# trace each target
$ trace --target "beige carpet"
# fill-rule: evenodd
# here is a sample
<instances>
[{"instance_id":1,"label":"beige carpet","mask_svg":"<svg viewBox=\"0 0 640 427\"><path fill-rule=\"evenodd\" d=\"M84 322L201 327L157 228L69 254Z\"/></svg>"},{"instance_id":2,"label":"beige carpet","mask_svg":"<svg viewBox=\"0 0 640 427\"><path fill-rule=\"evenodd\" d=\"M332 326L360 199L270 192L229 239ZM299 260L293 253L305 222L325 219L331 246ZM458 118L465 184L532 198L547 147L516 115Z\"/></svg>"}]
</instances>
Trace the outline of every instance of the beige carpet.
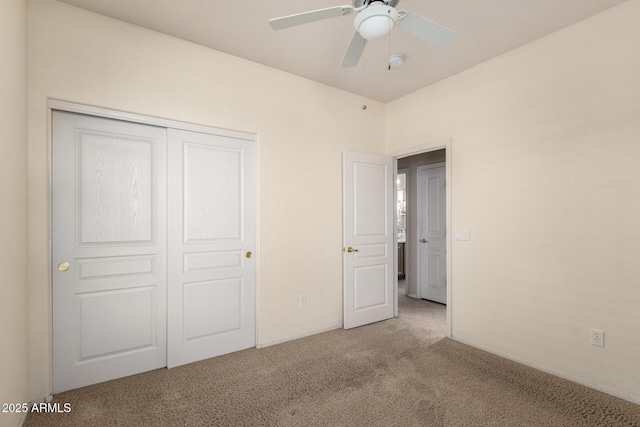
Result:
<instances>
[{"instance_id":1,"label":"beige carpet","mask_svg":"<svg viewBox=\"0 0 640 427\"><path fill-rule=\"evenodd\" d=\"M400 318L347 331L337 330L259 350L251 349L169 370L163 369L55 395L54 402L71 403L72 411L67 414L29 414L26 426L383 426L640 426L640 406L601 393L444 338L444 306L401 297Z\"/></svg>"}]
</instances>

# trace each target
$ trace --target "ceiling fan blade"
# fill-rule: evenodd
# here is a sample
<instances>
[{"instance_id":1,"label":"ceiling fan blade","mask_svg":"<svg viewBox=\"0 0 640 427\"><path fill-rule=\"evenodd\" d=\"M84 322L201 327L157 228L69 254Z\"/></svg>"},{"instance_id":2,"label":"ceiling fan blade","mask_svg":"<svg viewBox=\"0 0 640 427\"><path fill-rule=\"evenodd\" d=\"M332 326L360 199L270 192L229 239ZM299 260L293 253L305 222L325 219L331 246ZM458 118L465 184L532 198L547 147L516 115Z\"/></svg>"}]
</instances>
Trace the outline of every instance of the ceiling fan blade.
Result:
<instances>
[{"instance_id":1,"label":"ceiling fan blade","mask_svg":"<svg viewBox=\"0 0 640 427\"><path fill-rule=\"evenodd\" d=\"M401 11L401 17L398 25L417 37L441 47L448 45L457 36L456 32L419 15L415 13L407 11Z\"/></svg>"},{"instance_id":2,"label":"ceiling fan blade","mask_svg":"<svg viewBox=\"0 0 640 427\"><path fill-rule=\"evenodd\" d=\"M354 8L348 5L338 6L322 9L306 12L269 20L269 23L274 30L278 30L287 28L312 22L335 17L346 15L352 12Z\"/></svg>"},{"instance_id":3,"label":"ceiling fan blade","mask_svg":"<svg viewBox=\"0 0 640 427\"><path fill-rule=\"evenodd\" d=\"M357 65L361 57L366 45L367 40L365 39L356 31L346 51L341 64L342 68L352 67Z\"/></svg>"}]
</instances>

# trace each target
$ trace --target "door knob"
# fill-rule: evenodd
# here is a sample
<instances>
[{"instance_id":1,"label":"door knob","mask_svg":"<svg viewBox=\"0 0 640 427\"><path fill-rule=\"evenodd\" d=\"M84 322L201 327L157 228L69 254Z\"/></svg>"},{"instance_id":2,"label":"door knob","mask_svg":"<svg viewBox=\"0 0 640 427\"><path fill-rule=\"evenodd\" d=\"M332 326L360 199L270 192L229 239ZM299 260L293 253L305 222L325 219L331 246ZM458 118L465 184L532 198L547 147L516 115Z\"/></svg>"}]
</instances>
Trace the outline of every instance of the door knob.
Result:
<instances>
[{"instance_id":1,"label":"door knob","mask_svg":"<svg viewBox=\"0 0 640 427\"><path fill-rule=\"evenodd\" d=\"M423 238L423 239L420 240L421 243L428 243L428 240Z\"/></svg>"},{"instance_id":2,"label":"door knob","mask_svg":"<svg viewBox=\"0 0 640 427\"><path fill-rule=\"evenodd\" d=\"M248 259L253 257L251 256L253 255L251 251L248 251L245 256L247 256L245 257L248 258Z\"/></svg>"},{"instance_id":3,"label":"door knob","mask_svg":"<svg viewBox=\"0 0 640 427\"><path fill-rule=\"evenodd\" d=\"M70 264L67 262L62 262L58 264L58 269L61 271L66 271L70 268Z\"/></svg>"},{"instance_id":4,"label":"door knob","mask_svg":"<svg viewBox=\"0 0 640 427\"><path fill-rule=\"evenodd\" d=\"M345 250L349 253L358 252L358 249L356 249L352 247L349 247Z\"/></svg>"}]
</instances>

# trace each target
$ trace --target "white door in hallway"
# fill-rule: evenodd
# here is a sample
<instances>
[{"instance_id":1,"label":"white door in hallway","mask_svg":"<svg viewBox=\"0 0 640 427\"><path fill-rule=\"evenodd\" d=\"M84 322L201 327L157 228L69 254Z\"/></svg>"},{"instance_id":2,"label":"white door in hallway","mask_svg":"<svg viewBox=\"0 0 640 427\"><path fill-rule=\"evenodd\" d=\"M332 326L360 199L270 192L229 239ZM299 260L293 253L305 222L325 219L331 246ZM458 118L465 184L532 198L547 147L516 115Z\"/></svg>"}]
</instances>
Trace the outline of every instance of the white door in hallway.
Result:
<instances>
[{"instance_id":1,"label":"white door in hallway","mask_svg":"<svg viewBox=\"0 0 640 427\"><path fill-rule=\"evenodd\" d=\"M166 366L166 129L157 127L63 112L53 112L53 389L54 393Z\"/></svg>"},{"instance_id":2,"label":"white door in hallway","mask_svg":"<svg viewBox=\"0 0 640 427\"><path fill-rule=\"evenodd\" d=\"M223 136L169 129L168 147L169 161L169 294L168 366L171 367L255 346L255 218L254 141Z\"/></svg>"},{"instance_id":3,"label":"white door in hallway","mask_svg":"<svg viewBox=\"0 0 640 427\"><path fill-rule=\"evenodd\" d=\"M343 223L344 237L343 241L344 299L344 328L347 329L391 318L393 317L394 297L394 225L393 159L385 156L349 151L343 153Z\"/></svg>"},{"instance_id":4,"label":"white door in hallway","mask_svg":"<svg viewBox=\"0 0 640 427\"><path fill-rule=\"evenodd\" d=\"M417 171L418 211L418 281L420 292L420 298L446 304L446 286L447 282L446 269L446 203L445 180L445 167L443 163L419 167Z\"/></svg>"}]
</instances>

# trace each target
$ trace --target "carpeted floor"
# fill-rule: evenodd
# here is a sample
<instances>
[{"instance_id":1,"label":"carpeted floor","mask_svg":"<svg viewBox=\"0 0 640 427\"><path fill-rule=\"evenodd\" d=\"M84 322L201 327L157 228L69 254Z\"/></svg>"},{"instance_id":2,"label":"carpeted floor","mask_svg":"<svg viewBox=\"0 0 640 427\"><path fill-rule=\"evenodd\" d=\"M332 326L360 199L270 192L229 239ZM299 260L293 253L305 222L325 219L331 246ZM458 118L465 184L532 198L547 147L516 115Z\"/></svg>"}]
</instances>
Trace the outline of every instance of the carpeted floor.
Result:
<instances>
[{"instance_id":1,"label":"carpeted floor","mask_svg":"<svg viewBox=\"0 0 640 427\"><path fill-rule=\"evenodd\" d=\"M168 370L161 369L55 395L54 402L71 404L71 413L30 413L25 426L383 426L640 426L640 406L613 397L444 338L444 306L400 296L400 318L347 331L337 330L258 350L251 349Z\"/></svg>"}]
</instances>

